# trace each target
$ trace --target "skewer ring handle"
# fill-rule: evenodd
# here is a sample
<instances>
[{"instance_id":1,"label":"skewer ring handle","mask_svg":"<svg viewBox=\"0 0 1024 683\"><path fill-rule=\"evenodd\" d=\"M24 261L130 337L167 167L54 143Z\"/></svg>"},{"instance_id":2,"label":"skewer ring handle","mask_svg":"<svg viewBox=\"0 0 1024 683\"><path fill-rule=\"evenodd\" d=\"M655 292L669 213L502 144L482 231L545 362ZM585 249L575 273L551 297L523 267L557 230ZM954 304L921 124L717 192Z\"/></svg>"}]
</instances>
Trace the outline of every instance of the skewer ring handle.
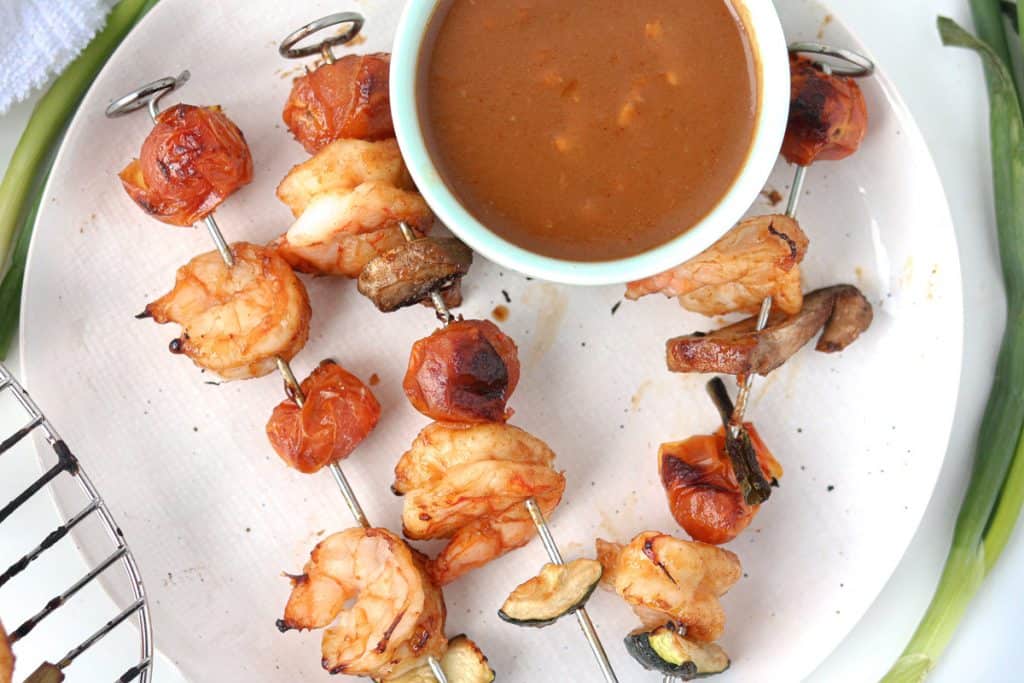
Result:
<instances>
[{"instance_id":1,"label":"skewer ring handle","mask_svg":"<svg viewBox=\"0 0 1024 683\"><path fill-rule=\"evenodd\" d=\"M165 77L147 83L112 101L105 111L105 115L109 118L113 118L125 115L155 102L168 93L178 88L188 81L190 77L190 71L186 70L176 77Z\"/></svg>"},{"instance_id":2,"label":"skewer ring handle","mask_svg":"<svg viewBox=\"0 0 1024 683\"><path fill-rule=\"evenodd\" d=\"M289 59L296 59L324 53L327 48L347 43L354 39L360 32L365 22L364 16L355 12L342 12L325 16L310 23L294 31L282 40L279 47L279 54L283 57ZM297 47L298 43L309 36L322 30L340 24L349 24L348 29L342 33L330 36L324 39L318 44L301 47Z\"/></svg>"},{"instance_id":3,"label":"skewer ring handle","mask_svg":"<svg viewBox=\"0 0 1024 683\"><path fill-rule=\"evenodd\" d=\"M837 62L830 64L833 74L857 78L870 76L874 73L875 65L870 59L858 53L848 50L814 42L793 42L787 47L790 53L828 57ZM819 58L819 62L825 62Z\"/></svg>"}]
</instances>

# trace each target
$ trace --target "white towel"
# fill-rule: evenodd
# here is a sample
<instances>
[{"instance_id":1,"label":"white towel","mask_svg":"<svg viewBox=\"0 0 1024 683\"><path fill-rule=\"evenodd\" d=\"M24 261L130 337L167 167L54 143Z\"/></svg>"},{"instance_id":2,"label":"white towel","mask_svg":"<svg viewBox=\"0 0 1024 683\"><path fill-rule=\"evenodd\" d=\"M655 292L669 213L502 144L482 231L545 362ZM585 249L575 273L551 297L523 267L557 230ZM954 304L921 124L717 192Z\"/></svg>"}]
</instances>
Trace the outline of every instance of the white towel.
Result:
<instances>
[{"instance_id":1,"label":"white towel","mask_svg":"<svg viewBox=\"0 0 1024 683\"><path fill-rule=\"evenodd\" d=\"M26 98L34 90L41 87L62 71L81 51L104 24L106 16L117 0L0 0L0 114L5 113L11 105Z\"/></svg>"}]
</instances>

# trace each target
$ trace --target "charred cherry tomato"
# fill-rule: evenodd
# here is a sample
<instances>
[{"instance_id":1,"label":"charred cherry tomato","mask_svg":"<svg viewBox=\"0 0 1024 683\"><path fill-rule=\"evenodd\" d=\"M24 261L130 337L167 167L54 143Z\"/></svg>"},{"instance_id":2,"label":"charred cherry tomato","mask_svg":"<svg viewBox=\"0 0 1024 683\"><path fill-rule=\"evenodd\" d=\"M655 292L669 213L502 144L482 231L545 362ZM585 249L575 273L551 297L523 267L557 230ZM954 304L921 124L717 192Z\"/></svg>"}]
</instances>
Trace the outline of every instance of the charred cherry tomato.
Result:
<instances>
[{"instance_id":1,"label":"charred cherry tomato","mask_svg":"<svg viewBox=\"0 0 1024 683\"><path fill-rule=\"evenodd\" d=\"M253 162L242 132L217 106L206 107L178 104L160 113L153 128L142 145L139 158L132 161L118 174L126 191L141 208L158 220L172 225L189 226L204 218L232 193L252 180Z\"/></svg>"},{"instance_id":2,"label":"charred cherry tomato","mask_svg":"<svg viewBox=\"0 0 1024 683\"><path fill-rule=\"evenodd\" d=\"M716 545L729 542L747 527L760 507L749 505L745 502L725 447L725 433L722 429L712 435L697 435L683 441L662 444L659 450L659 471L673 517L694 540ZM781 477L782 469L750 423L745 423L763 473L769 481Z\"/></svg>"},{"instance_id":3,"label":"charred cherry tomato","mask_svg":"<svg viewBox=\"0 0 1024 683\"><path fill-rule=\"evenodd\" d=\"M306 399L302 409L291 399L282 402L274 410L266 428L268 437L275 450L288 465L304 473L312 473L333 462L346 458L372 430L380 417L381 409L371 390L356 377L334 362L327 360L300 384Z\"/></svg>"},{"instance_id":4,"label":"charred cherry tomato","mask_svg":"<svg viewBox=\"0 0 1024 683\"><path fill-rule=\"evenodd\" d=\"M331 64L325 64L295 80L283 113L283 119L291 132L310 154L314 154L331 142L343 138L356 138L373 141L393 137L394 131L391 116L388 90L389 82L390 54L378 53L369 55L348 55Z\"/></svg>"},{"instance_id":5,"label":"charred cherry tomato","mask_svg":"<svg viewBox=\"0 0 1024 683\"><path fill-rule=\"evenodd\" d=\"M854 78L825 74L809 59L791 55L791 104L782 153L790 163L806 166L817 160L838 160L850 156L859 146L867 130L867 111L863 95Z\"/></svg>"},{"instance_id":6,"label":"charred cherry tomato","mask_svg":"<svg viewBox=\"0 0 1024 683\"><path fill-rule=\"evenodd\" d=\"M512 414L505 407L518 382L520 371L516 344L489 321L472 320L455 322L416 342L413 347L403 385L406 394L414 407L427 416L439 421L473 422L504 421Z\"/></svg>"}]
</instances>

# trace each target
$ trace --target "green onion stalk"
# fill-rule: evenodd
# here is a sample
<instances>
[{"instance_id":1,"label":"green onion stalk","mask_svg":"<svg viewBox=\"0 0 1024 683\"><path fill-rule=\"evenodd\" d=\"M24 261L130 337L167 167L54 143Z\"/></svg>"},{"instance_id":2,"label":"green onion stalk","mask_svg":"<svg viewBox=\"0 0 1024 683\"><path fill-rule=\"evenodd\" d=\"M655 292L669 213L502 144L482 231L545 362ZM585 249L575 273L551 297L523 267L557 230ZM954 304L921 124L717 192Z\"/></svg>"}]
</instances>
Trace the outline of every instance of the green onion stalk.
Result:
<instances>
[{"instance_id":1,"label":"green onion stalk","mask_svg":"<svg viewBox=\"0 0 1024 683\"><path fill-rule=\"evenodd\" d=\"M37 104L14 152L0 185L0 273L10 254L10 266L0 286L0 358L5 357L18 323L21 289L30 237L42 192L44 178L48 175L56 147L62 136L65 126L103 65L137 21L155 4L157 0L121 0L109 13L105 27L97 34L83 51L53 83Z\"/></svg>"},{"instance_id":2,"label":"green onion stalk","mask_svg":"<svg viewBox=\"0 0 1024 683\"><path fill-rule=\"evenodd\" d=\"M924 680L949 642L969 604L1006 545L1018 519L1024 497L1024 441L1021 437L1024 423L1024 124L1010 51L1022 49L1018 35L1008 40L999 0L971 0L977 38L946 17L937 19L942 43L975 51L983 61L990 102L990 126L997 229L1007 301L1007 321L992 388L976 442L973 472L956 524L949 554L933 600L906 649L883 679L883 683L904 683Z\"/></svg>"}]
</instances>

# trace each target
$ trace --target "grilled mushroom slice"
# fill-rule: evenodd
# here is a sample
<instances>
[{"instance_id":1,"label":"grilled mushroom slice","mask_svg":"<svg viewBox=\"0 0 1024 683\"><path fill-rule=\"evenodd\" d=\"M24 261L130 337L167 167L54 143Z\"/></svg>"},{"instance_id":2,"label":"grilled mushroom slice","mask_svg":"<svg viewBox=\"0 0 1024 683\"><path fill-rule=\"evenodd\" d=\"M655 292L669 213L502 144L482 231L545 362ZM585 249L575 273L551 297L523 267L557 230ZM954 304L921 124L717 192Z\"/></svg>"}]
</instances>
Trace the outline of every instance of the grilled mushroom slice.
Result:
<instances>
[{"instance_id":1,"label":"grilled mushroom slice","mask_svg":"<svg viewBox=\"0 0 1024 683\"><path fill-rule=\"evenodd\" d=\"M852 285L836 285L814 291L805 296L802 311L791 316L773 315L765 329L756 332L756 316L710 333L696 333L671 339L666 343L666 359L669 370L676 372L698 372L743 375L754 373L765 375L781 365L824 327L816 349L828 353L842 351L870 326L873 316L871 305L860 291Z\"/></svg>"},{"instance_id":2,"label":"grilled mushroom slice","mask_svg":"<svg viewBox=\"0 0 1024 683\"><path fill-rule=\"evenodd\" d=\"M380 311L389 312L421 302L433 291L451 288L467 273L472 262L472 251L460 241L452 238L425 238L400 245L379 255L367 264L358 278L358 290L373 302Z\"/></svg>"}]
</instances>

